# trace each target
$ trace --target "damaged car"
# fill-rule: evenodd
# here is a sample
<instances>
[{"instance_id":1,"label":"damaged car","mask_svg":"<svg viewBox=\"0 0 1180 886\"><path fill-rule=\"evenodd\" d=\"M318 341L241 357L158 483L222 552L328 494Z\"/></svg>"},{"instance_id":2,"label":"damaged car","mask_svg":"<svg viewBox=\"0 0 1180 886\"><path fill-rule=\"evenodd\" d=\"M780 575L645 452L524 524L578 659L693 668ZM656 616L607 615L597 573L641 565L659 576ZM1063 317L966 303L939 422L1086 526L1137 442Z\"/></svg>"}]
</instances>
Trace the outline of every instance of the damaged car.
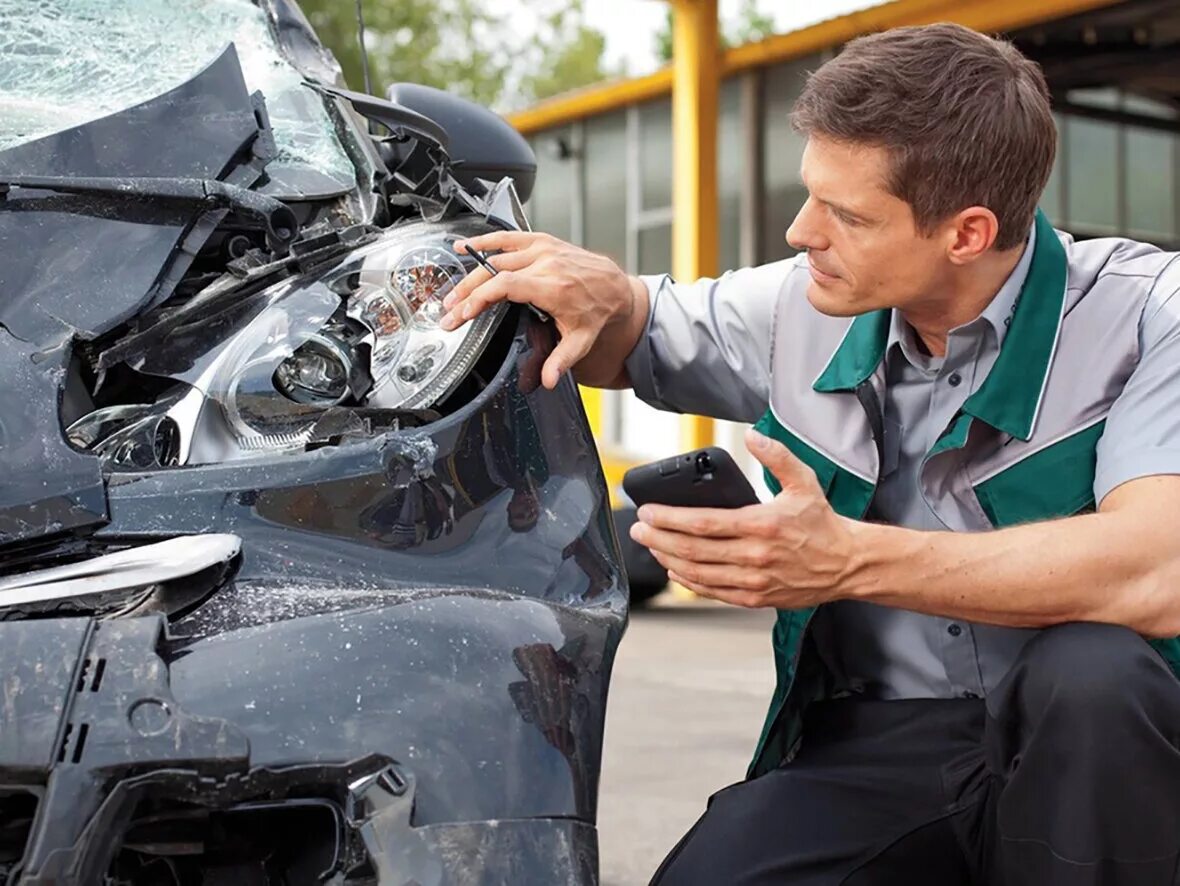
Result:
<instances>
[{"instance_id":1,"label":"damaged car","mask_svg":"<svg viewBox=\"0 0 1180 886\"><path fill-rule=\"evenodd\" d=\"M627 590L598 455L574 382L543 388L539 369L556 341L552 322L525 307L504 304L454 333L440 329L441 300L476 263L455 242L497 228L522 228L536 164L525 140L491 112L434 89L398 84L384 99L344 90L338 67L291 0L134 0L0 3L0 450L0 871L11 884L596 884L596 803L607 685L626 617Z\"/></svg>"}]
</instances>

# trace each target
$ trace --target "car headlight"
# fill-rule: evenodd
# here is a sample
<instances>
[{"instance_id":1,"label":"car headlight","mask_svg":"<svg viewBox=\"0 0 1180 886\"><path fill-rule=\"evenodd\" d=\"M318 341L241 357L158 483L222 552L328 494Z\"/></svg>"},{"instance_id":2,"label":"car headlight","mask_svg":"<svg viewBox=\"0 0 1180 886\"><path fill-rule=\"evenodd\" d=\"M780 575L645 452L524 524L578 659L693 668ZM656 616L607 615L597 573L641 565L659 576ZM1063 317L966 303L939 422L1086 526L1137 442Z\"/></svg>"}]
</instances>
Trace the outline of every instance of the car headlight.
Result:
<instances>
[{"instance_id":1,"label":"car headlight","mask_svg":"<svg viewBox=\"0 0 1180 886\"><path fill-rule=\"evenodd\" d=\"M201 386L222 408L234 435L244 448L257 451L305 444L327 409L349 405L392 410L420 409L439 403L449 395L477 362L507 307L500 304L460 330L445 331L440 326L443 299L475 265L474 259L456 254L454 243L466 235L436 224L422 223L398 228L353 253L328 271L280 284L278 297L230 342L209 381Z\"/></svg>"},{"instance_id":2,"label":"car headlight","mask_svg":"<svg viewBox=\"0 0 1180 886\"><path fill-rule=\"evenodd\" d=\"M188 385L189 394L154 411L149 405L134 412L137 420L157 411L175 422L181 439L171 463L188 464L229 460L252 453L299 448L347 428L350 408L363 407L365 413L424 409L442 402L473 368L508 307L500 304L458 330L445 331L439 325L444 297L475 265L473 258L455 253L455 241L489 230L475 222L417 223L393 228L325 270L284 281L252 295L208 321L206 330L189 328L165 341L143 361L142 371L169 376ZM105 438L121 429L108 416L101 423L87 420L70 432L75 444L103 454Z\"/></svg>"}]
</instances>

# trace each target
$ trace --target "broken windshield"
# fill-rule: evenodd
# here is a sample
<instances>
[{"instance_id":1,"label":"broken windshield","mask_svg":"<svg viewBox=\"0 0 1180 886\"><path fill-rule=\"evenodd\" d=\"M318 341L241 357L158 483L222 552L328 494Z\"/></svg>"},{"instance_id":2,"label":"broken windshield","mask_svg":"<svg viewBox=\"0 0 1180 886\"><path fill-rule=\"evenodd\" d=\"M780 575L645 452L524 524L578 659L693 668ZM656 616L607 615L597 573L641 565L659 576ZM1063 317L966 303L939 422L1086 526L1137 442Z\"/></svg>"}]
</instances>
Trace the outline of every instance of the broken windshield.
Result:
<instances>
[{"instance_id":1,"label":"broken windshield","mask_svg":"<svg viewBox=\"0 0 1180 886\"><path fill-rule=\"evenodd\" d=\"M248 89L263 92L279 155L267 170L283 179L325 176L344 188L355 185L355 171L337 136L334 125L320 95L305 84L305 78L281 53L264 12L250 0L69 0L0 0L0 133L0 151L126 109L161 94L193 77L219 55L228 42L235 45Z\"/></svg>"}]
</instances>

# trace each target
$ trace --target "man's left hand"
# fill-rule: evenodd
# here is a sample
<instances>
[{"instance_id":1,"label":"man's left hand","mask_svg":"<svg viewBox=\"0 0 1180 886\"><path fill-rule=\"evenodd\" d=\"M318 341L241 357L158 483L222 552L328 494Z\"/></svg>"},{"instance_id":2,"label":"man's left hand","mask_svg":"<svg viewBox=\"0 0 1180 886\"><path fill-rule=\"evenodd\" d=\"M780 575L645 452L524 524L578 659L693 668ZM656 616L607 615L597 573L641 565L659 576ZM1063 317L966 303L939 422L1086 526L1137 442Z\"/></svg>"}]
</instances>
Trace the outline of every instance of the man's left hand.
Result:
<instances>
[{"instance_id":1,"label":"man's left hand","mask_svg":"<svg viewBox=\"0 0 1180 886\"><path fill-rule=\"evenodd\" d=\"M746 440L748 449L780 482L783 490L770 502L737 509L684 508L650 504L641 507L631 533L634 540L650 548L653 555L669 572L669 578L703 596L746 607L801 608L839 598L857 567L853 522L836 514L828 503L813 471L781 444L750 429Z\"/></svg>"}]
</instances>

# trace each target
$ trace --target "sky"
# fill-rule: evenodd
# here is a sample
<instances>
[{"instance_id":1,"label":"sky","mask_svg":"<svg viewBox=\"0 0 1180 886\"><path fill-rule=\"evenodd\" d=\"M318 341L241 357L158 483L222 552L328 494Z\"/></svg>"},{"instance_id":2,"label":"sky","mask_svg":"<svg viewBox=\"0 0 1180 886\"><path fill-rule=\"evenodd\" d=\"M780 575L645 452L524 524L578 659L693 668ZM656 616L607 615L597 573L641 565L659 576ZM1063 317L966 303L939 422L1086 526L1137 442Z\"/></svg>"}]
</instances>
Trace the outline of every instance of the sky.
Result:
<instances>
[{"instance_id":1,"label":"sky","mask_svg":"<svg viewBox=\"0 0 1180 886\"><path fill-rule=\"evenodd\" d=\"M654 49L655 37L665 18L666 3L661 0L585 0L587 22L602 31L607 39L606 55L609 64L625 59L631 75L640 75L654 70L659 65ZM880 0L770 0L760 0L757 4L760 11L774 17L777 32L792 30L877 4ZM722 20L735 18L742 0L719 0L719 13Z\"/></svg>"}]
</instances>

